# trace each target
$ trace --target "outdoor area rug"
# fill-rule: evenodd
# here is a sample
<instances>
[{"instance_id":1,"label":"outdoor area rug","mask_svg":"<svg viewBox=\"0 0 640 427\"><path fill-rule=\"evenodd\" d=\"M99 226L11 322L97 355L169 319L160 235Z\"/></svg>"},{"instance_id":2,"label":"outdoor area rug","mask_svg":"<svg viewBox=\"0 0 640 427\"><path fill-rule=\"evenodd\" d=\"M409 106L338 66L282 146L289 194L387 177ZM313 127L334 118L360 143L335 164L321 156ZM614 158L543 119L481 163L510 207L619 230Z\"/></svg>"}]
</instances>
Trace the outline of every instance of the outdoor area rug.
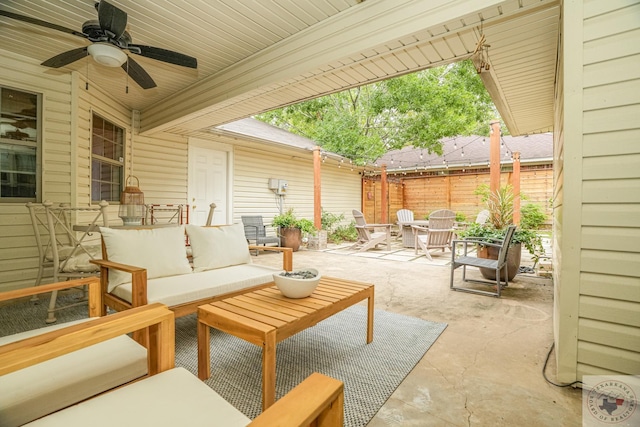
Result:
<instances>
[{"instance_id":1,"label":"outdoor area rug","mask_svg":"<svg viewBox=\"0 0 640 427\"><path fill-rule=\"evenodd\" d=\"M374 320L374 341L366 345L366 306L355 305L279 343L276 350L276 399L280 398L315 371L343 381L345 385L345 426L352 427L365 426L427 351L447 326L443 323L432 322L375 309ZM223 397L250 418L255 418L261 411L261 348L222 332L211 329L211 378L204 381ZM197 374L196 320L194 316L177 319L176 338L179 343L176 350L177 363Z\"/></svg>"},{"instance_id":2,"label":"outdoor area rug","mask_svg":"<svg viewBox=\"0 0 640 427\"><path fill-rule=\"evenodd\" d=\"M278 344L276 354L276 398L280 398L315 371L343 381L345 385L345 426L354 427L365 426L427 351L446 327L445 323L432 322L375 309L374 320L374 341L366 345L366 305L355 305ZM261 348L211 328L211 377L205 382L234 406L252 419L261 413ZM0 336L45 326L47 298L43 298L38 305L27 302L0 307ZM176 319L176 365L185 367L197 376L196 315L191 315ZM86 317L86 305L59 311L57 315L60 322Z\"/></svg>"}]
</instances>

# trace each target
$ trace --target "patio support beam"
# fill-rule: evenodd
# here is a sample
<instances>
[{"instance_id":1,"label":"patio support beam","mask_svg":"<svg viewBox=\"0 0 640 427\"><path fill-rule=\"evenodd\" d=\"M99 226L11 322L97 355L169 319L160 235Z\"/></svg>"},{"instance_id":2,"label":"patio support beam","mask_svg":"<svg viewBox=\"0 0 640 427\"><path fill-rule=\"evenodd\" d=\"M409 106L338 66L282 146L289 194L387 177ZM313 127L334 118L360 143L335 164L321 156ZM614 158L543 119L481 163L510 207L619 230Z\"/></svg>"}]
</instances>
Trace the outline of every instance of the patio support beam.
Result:
<instances>
[{"instance_id":1,"label":"patio support beam","mask_svg":"<svg viewBox=\"0 0 640 427\"><path fill-rule=\"evenodd\" d=\"M500 123L497 119L490 122L490 190L491 194L495 194L500 189Z\"/></svg>"},{"instance_id":2,"label":"patio support beam","mask_svg":"<svg viewBox=\"0 0 640 427\"><path fill-rule=\"evenodd\" d=\"M351 61L388 44L394 45L407 40L413 34L483 10L503 2L503 0L384 0L363 2L261 50L253 55L238 61L223 70L217 70L210 64L211 74L197 83L173 95L142 111L140 133L147 135L179 127L182 132L201 129L231 121L227 115L220 116L220 111L231 109L239 110L234 120L249 115L238 108L246 99L261 95L316 71L330 66L338 60ZM265 105L265 111L273 108L275 104ZM474 26L480 23L474 22L466 25Z\"/></svg>"},{"instance_id":3,"label":"patio support beam","mask_svg":"<svg viewBox=\"0 0 640 427\"><path fill-rule=\"evenodd\" d=\"M512 182L514 198L513 205L513 223L519 226L521 215L520 208L521 203L520 186L520 152L513 152L513 165Z\"/></svg>"},{"instance_id":4,"label":"patio support beam","mask_svg":"<svg viewBox=\"0 0 640 427\"><path fill-rule=\"evenodd\" d=\"M316 146L313 150L314 181L314 225L319 231L321 228L321 164L320 147Z\"/></svg>"},{"instance_id":5,"label":"patio support beam","mask_svg":"<svg viewBox=\"0 0 640 427\"><path fill-rule=\"evenodd\" d=\"M388 223L388 189L387 172L386 165L383 164L381 174L381 216L380 223Z\"/></svg>"}]
</instances>

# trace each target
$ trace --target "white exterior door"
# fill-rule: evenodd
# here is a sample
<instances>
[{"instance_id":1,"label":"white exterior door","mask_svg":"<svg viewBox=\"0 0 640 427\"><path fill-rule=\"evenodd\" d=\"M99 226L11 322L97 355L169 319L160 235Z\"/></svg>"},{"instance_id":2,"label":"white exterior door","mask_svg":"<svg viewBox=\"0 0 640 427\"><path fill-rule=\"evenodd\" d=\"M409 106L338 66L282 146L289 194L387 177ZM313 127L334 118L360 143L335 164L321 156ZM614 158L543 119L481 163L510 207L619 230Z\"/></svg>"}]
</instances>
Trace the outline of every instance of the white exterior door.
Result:
<instances>
[{"instance_id":1,"label":"white exterior door","mask_svg":"<svg viewBox=\"0 0 640 427\"><path fill-rule=\"evenodd\" d=\"M228 152L202 147L190 144L189 149L189 187L188 191L190 204L190 223L197 225L206 225L211 202L216 204L212 224L227 224L228 197L227 192L228 160Z\"/></svg>"}]
</instances>

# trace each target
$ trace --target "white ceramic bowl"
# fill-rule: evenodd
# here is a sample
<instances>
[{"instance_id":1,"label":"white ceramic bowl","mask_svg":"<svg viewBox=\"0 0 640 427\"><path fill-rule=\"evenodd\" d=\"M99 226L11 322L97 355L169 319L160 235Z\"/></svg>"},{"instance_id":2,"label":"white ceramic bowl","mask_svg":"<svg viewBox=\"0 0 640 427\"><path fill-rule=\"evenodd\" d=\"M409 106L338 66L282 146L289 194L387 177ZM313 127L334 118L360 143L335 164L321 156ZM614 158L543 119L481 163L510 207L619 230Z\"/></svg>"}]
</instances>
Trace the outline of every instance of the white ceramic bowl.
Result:
<instances>
[{"instance_id":1,"label":"white ceramic bowl","mask_svg":"<svg viewBox=\"0 0 640 427\"><path fill-rule=\"evenodd\" d=\"M316 288L319 282L321 276L317 269L311 268L306 268L302 269L298 269L288 273L293 274L300 272L310 272L315 274L315 277L311 278L302 278L282 276L282 272L273 274L275 284L282 293L285 296L289 298L304 298L310 296Z\"/></svg>"}]
</instances>

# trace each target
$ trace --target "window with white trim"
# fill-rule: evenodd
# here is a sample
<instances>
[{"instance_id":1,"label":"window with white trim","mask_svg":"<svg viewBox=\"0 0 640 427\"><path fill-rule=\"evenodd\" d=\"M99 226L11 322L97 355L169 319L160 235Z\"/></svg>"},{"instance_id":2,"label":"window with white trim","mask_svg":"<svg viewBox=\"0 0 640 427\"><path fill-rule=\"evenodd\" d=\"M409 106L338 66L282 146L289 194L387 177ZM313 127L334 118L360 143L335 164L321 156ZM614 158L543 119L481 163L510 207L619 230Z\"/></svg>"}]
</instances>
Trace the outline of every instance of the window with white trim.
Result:
<instances>
[{"instance_id":1,"label":"window with white trim","mask_svg":"<svg viewBox=\"0 0 640 427\"><path fill-rule=\"evenodd\" d=\"M92 116L92 130L91 145L92 153L91 174L92 178L91 183L92 202L97 202L104 200L111 202L118 202L123 188L124 156L124 152L125 130L94 113Z\"/></svg>"},{"instance_id":2,"label":"window with white trim","mask_svg":"<svg viewBox=\"0 0 640 427\"><path fill-rule=\"evenodd\" d=\"M41 126L41 94L33 93L0 86L0 202L19 202L38 201L40 189Z\"/></svg>"}]
</instances>

